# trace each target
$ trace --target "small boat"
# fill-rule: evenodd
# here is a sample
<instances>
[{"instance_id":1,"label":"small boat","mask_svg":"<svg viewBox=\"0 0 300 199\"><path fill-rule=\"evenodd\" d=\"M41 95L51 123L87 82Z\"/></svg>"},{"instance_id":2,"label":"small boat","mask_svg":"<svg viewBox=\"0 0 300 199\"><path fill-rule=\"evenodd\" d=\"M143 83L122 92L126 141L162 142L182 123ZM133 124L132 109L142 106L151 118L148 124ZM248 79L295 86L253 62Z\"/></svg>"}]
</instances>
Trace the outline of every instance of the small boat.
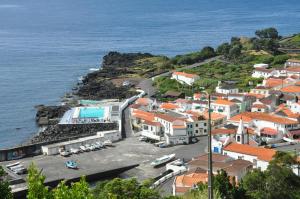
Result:
<instances>
[{"instance_id":1,"label":"small boat","mask_svg":"<svg viewBox=\"0 0 300 199\"><path fill-rule=\"evenodd\" d=\"M159 158L158 158L152 162L151 161L151 166L156 167L160 165L168 162L174 159L175 158L175 154L170 154L168 155L163 156Z\"/></svg>"}]
</instances>

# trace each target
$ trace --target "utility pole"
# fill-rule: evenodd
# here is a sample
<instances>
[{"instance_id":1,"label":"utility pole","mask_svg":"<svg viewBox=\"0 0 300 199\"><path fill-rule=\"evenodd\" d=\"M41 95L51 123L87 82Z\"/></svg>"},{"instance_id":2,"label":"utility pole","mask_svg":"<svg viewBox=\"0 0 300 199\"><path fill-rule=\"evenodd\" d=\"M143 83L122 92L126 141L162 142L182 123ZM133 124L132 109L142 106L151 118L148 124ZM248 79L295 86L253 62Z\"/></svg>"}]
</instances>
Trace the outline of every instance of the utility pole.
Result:
<instances>
[{"instance_id":1,"label":"utility pole","mask_svg":"<svg viewBox=\"0 0 300 199\"><path fill-rule=\"evenodd\" d=\"M207 93L208 97L208 130L208 197L209 199L213 199L213 186L212 182L213 178L212 169L212 154L211 137L211 98L210 94Z\"/></svg>"}]
</instances>

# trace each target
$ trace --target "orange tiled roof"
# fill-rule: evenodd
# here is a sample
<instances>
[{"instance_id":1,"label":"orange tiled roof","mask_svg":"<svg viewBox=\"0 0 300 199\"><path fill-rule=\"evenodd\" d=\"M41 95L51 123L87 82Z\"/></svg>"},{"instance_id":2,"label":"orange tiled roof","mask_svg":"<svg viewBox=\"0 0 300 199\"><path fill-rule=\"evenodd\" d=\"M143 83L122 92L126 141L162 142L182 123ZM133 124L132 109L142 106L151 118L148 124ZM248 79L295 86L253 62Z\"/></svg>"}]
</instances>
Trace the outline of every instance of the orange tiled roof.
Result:
<instances>
[{"instance_id":1,"label":"orange tiled roof","mask_svg":"<svg viewBox=\"0 0 300 199\"><path fill-rule=\"evenodd\" d=\"M268 149L259 147L256 147L248 145L233 143L231 143L225 147L224 148L223 150L235 152L237 153L250 155L255 156L259 159L264 161L268 161L272 160L273 156L275 155L276 151L272 149Z\"/></svg>"},{"instance_id":2,"label":"orange tiled roof","mask_svg":"<svg viewBox=\"0 0 300 199\"><path fill-rule=\"evenodd\" d=\"M206 183L208 180L208 174L206 173L190 173L192 174L177 176L175 180L176 187L193 187L193 185L197 185L200 182Z\"/></svg>"},{"instance_id":3,"label":"orange tiled roof","mask_svg":"<svg viewBox=\"0 0 300 199\"><path fill-rule=\"evenodd\" d=\"M229 121L233 121L237 122L241 119L245 122L249 122L253 120L253 119L267 121L275 123L284 124L298 124L298 122L287 118L284 118L266 113L254 112L243 112L243 113L236 115L229 119Z\"/></svg>"},{"instance_id":4,"label":"orange tiled roof","mask_svg":"<svg viewBox=\"0 0 300 199\"><path fill-rule=\"evenodd\" d=\"M252 108L258 108L263 109L267 108L267 106L263 104L254 104L253 103Z\"/></svg>"},{"instance_id":5,"label":"orange tiled roof","mask_svg":"<svg viewBox=\"0 0 300 199\"><path fill-rule=\"evenodd\" d=\"M287 107L283 106L280 106L276 111L276 113L281 111L285 114L286 114L287 117L292 118L299 118L300 116L300 114L294 113Z\"/></svg>"},{"instance_id":6,"label":"orange tiled roof","mask_svg":"<svg viewBox=\"0 0 300 199\"><path fill-rule=\"evenodd\" d=\"M221 128L217 129L213 129L211 133L214 135L221 134L236 134L236 131L238 130L234 129L226 129Z\"/></svg>"},{"instance_id":7,"label":"orange tiled roof","mask_svg":"<svg viewBox=\"0 0 300 199\"><path fill-rule=\"evenodd\" d=\"M300 91L300 86L291 85L293 86L288 86L281 89L279 90L283 92L294 93L299 93Z\"/></svg>"},{"instance_id":8,"label":"orange tiled roof","mask_svg":"<svg viewBox=\"0 0 300 199\"><path fill-rule=\"evenodd\" d=\"M173 128L176 129L183 129L187 127L183 125L182 125L173 125Z\"/></svg>"},{"instance_id":9,"label":"orange tiled roof","mask_svg":"<svg viewBox=\"0 0 300 199\"><path fill-rule=\"evenodd\" d=\"M160 106L160 108L165 109L175 109L179 108L179 106L175 104L171 103L162 103Z\"/></svg>"},{"instance_id":10,"label":"orange tiled roof","mask_svg":"<svg viewBox=\"0 0 300 199\"><path fill-rule=\"evenodd\" d=\"M157 122L156 122L145 120L145 122L144 123L151 126L159 126L157 127L161 126L161 123Z\"/></svg>"},{"instance_id":11,"label":"orange tiled roof","mask_svg":"<svg viewBox=\"0 0 300 199\"><path fill-rule=\"evenodd\" d=\"M200 77L198 75L186 73L185 72L181 72L175 71L177 72L173 72L173 75L183 76L189 78L193 78Z\"/></svg>"},{"instance_id":12,"label":"orange tiled roof","mask_svg":"<svg viewBox=\"0 0 300 199\"><path fill-rule=\"evenodd\" d=\"M222 99L218 99L215 101L211 103L213 104L228 105L230 106L235 104L236 103L226 100Z\"/></svg>"},{"instance_id":13,"label":"orange tiled roof","mask_svg":"<svg viewBox=\"0 0 300 199\"><path fill-rule=\"evenodd\" d=\"M135 103L140 105L147 106L149 104L150 100L149 98L141 98L137 99Z\"/></svg>"},{"instance_id":14,"label":"orange tiled roof","mask_svg":"<svg viewBox=\"0 0 300 199\"><path fill-rule=\"evenodd\" d=\"M288 82L288 81L276 78L270 78L266 80L265 85L267 87L271 87L271 88L279 86L283 84L287 84Z\"/></svg>"},{"instance_id":15,"label":"orange tiled roof","mask_svg":"<svg viewBox=\"0 0 300 199\"><path fill-rule=\"evenodd\" d=\"M226 118L226 116L225 115L213 112L211 112L211 120L218 120ZM207 119L208 119L209 116L208 111L205 111L203 114L204 118Z\"/></svg>"},{"instance_id":16,"label":"orange tiled roof","mask_svg":"<svg viewBox=\"0 0 300 199\"><path fill-rule=\"evenodd\" d=\"M171 115L159 113L156 113L155 116L156 117L160 118L169 122L176 122L174 121L179 120L183 121L186 119L184 118L179 118L171 116Z\"/></svg>"},{"instance_id":17,"label":"orange tiled roof","mask_svg":"<svg viewBox=\"0 0 300 199\"><path fill-rule=\"evenodd\" d=\"M134 117L149 121L154 121L155 114L150 112L143 111L138 109L134 109L133 111L133 115Z\"/></svg>"},{"instance_id":18,"label":"orange tiled roof","mask_svg":"<svg viewBox=\"0 0 300 199\"><path fill-rule=\"evenodd\" d=\"M300 67L290 67L286 69L287 71L294 72L300 72Z\"/></svg>"},{"instance_id":19,"label":"orange tiled roof","mask_svg":"<svg viewBox=\"0 0 300 199\"><path fill-rule=\"evenodd\" d=\"M261 94L251 93L247 93L246 96L251 96L255 97L259 99L261 99L265 97L265 95Z\"/></svg>"},{"instance_id":20,"label":"orange tiled roof","mask_svg":"<svg viewBox=\"0 0 300 199\"><path fill-rule=\"evenodd\" d=\"M193 99L200 99L202 95L201 93L194 93L193 97L195 98Z\"/></svg>"}]
</instances>

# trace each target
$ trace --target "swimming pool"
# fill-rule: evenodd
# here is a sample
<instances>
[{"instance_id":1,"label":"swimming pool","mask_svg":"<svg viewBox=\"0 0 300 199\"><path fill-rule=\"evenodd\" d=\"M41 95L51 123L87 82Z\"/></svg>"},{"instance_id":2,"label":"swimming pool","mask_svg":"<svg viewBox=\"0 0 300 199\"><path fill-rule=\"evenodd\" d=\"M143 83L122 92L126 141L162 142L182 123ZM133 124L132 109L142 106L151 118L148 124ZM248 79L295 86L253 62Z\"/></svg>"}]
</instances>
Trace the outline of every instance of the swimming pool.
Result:
<instances>
[{"instance_id":1,"label":"swimming pool","mask_svg":"<svg viewBox=\"0 0 300 199\"><path fill-rule=\"evenodd\" d=\"M83 108L80 108L79 118L103 118L104 116L104 110L106 110L102 107L87 107Z\"/></svg>"}]
</instances>

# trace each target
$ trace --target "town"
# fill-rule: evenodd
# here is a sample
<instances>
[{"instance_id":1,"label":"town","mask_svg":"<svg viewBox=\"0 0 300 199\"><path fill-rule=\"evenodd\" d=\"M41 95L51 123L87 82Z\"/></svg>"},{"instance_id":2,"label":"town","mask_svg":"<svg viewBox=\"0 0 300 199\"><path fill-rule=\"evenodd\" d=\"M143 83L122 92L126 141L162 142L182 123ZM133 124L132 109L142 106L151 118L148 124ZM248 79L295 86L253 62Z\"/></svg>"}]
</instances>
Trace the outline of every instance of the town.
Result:
<instances>
[{"instance_id":1,"label":"town","mask_svg":"<svg viewBox=\"0 0 300 199\"><path fill-rule=\"evenodd\" d=\"M230 43L224 43L215 49L209 46L204 47L199 51L169 58L165 56L146 53L128 53L110 52L104 56L100 69L92 68L86 76L80 77L76 87L64 96L60 105L54 106L37 105L36 122L40 130L26 144L0 150L0 176L4 175L15 198L25 198L35 180L31 178L34 172L40 183L54 190L60 189L65 182L70 188L77 183L90 183L92 192L102 190L104 183L125 182L134 181L140 189L145 188L159 198L168 197L180 198L196 192L204 196L214 190L207 191L213 180L222 186L227 183L229 195L234 193L238 196L228 196L223 192L222 198L240 198L237 193L245 195L244 180L252 185L259 182L253 182L252 174L266 179L257 179L266 183L268 177L276 175L277 180L287 168L287 174L298 179L300 175L299 159L300 141L300 58L295 49L291 49L289 41L297 40L299 36L281 37L274 27L255 31L256 38L232 38ZM281 42L281 47L259 45L269 40L273 42ZM287 176L281 184L289 184ZM255 188L248 188L248 196ZM103 198L100 193L96 193L98 198ZM281 196L284 191L276 194Z\"/></svg>"}]
</instances>

